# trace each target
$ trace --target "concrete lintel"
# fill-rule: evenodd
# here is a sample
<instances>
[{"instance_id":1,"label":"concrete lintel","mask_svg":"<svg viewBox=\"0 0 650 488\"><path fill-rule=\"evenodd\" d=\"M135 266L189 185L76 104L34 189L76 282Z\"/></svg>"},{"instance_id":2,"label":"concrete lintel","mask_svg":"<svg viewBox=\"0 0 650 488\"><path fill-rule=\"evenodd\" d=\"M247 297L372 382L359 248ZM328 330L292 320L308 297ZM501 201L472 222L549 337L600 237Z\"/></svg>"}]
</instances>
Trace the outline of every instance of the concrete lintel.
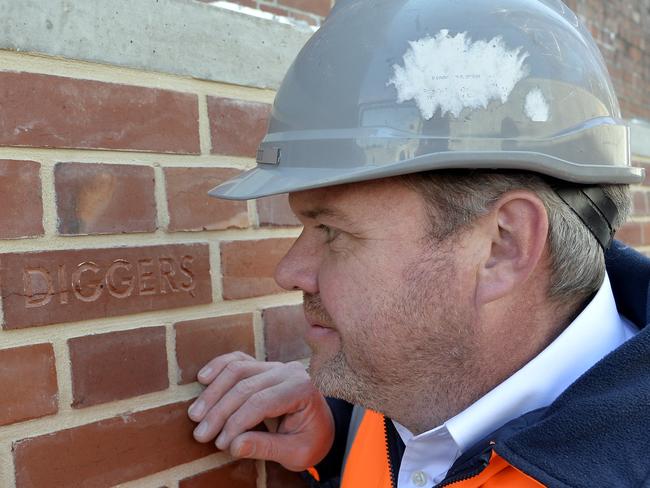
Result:
<instances>
[{"instance_id":1,"label":"concrete lintel","mask_svg":"<svg viewBox=\"0 0 650 488\"><path fill-rule=\"evenodd\" d=\"M306 29L244 14L190 0L98 0L88 1L66 0L0 0L0 17L2 24L0 31L0 49L31 52L73 59L185 76L201 79L276 90L289 66L312 32Z\"/></svg>"},{"instance_id":2,"label":"concrete lintel","mask_svg":"<svg viewBox=\"0 0 650 488\"><path fill-rule=\"evenodd\" d=\"M647 158L650 157L650 122L638 119L632 119L629 123L631 127L631 137L632 155L634 156Z\"/></svg>"}]
</instances>

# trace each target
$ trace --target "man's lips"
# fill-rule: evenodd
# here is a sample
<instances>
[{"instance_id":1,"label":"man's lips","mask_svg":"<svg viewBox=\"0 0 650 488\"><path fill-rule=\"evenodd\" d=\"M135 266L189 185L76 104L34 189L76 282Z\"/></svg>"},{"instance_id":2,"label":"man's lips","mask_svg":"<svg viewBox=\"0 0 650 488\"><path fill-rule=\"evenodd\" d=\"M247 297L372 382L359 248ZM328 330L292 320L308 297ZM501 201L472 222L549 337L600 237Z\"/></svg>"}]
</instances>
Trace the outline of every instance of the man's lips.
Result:
<instances>
[{"instance_id":1,"label":"man's lips","mask_svg":"<svg viewBox=\"0 0 650 488\"><path fill-rule=\"evenodd\" d=\"M322 317L313 317L305 313L305 318L308 324L312 327L319 327L329 329L334 329L336 328L328 324L323 320L322 321Z\"/></svg>"},{"instance_id":2,"label":"man's lips","mask_svg":"<svg viewBox=\"0 0 650 488\"><path fill-rule=\"evenodd\" d=\"M309 322L309 325L312 327L316 327L329 329L333 329L333 327L321 323L315 322Z\"/></svg>"},{"instance_id":3,"label":"man's lips","mask_svg":"<svg viewBox=\"0 0 650 488\"><path fill-rule=\"evenodd\" d=\"M336 329L330 325L314 320L310 320L308 317L307 321L309 325L306 332L306 338L312 340L317 340L324 337L335 333Z\"/></svg>"}]
</instances>

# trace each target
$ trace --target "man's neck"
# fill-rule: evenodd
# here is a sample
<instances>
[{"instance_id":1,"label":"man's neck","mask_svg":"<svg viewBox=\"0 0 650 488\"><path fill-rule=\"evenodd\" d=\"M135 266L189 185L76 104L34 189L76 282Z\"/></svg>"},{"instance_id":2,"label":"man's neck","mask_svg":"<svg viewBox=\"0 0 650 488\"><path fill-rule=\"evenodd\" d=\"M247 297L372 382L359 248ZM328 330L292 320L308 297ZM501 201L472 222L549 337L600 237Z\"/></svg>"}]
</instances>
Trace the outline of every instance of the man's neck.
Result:
<instances>
[{"instance_id":1,"label":"man's neck","mask_svg":"<svg viewBox=\"0 0 650 488\"><path fill-rule=\"evenodd\" d=\"M515 297L508 303L495 304L479 314L473 327L477 338L474 350L463 363L463 374L450 381L443 381L435 376L435 372L413 375L413 384L401 389L402 395L394 399L395 406L386 410L394 411L394 415L385 412L416 435L436 427L465 409L520 369L556 339L578 314L572 307L559 307L542 295L537 301L530 294L526 297ZM411 394L402 394L410 390Z\"/></svg>"}]
</instances>

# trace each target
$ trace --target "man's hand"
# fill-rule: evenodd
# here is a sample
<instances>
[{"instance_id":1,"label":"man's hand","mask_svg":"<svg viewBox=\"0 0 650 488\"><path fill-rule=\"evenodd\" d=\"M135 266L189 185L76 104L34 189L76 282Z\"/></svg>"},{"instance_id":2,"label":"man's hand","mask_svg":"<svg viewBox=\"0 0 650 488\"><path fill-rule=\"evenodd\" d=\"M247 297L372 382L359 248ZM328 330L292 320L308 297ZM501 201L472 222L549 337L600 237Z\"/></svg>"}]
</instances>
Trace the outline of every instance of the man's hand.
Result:
<instances>
[{"instance_id":1,"label":"man's hand","mask_svg":"<svg viewBox=\"0 0 650 488\"><path fill-rule=\"evenodd\" d=\"M229 450L234 457L262 459L274 461L293 471L301 471L321 461L331 448L334 436L334 422L330 409L321 393L314 387L303 365L298 363L261 362L242 352L234 352L217 357L208 363L198 374L198 380L207 387L189 409L189 418L200 423L194 432L194 438L200 442L207 442L217 436L215 444L221 450ZM265 420L279 418L277 432L262 432L249 430Z\"/></svg>"}]
</instances>

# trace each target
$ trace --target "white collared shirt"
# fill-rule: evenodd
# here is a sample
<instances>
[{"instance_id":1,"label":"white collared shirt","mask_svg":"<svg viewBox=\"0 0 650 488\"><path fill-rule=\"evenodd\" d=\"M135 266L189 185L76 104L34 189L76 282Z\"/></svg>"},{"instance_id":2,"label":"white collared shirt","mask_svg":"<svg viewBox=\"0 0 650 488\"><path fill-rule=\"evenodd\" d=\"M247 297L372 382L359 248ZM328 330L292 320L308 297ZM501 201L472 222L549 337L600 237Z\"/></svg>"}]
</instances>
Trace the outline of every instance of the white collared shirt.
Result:
<instances>
[{"instance_id":1,"label":"white collared shirt","mask_svg":"<svg viewBox=\"0 0 650 488\"><path fill-rule=\"evenodd\" d=\"M398 488L416 488L429 487L442 481L457 458L467 449L509 421L535 409L547 406L592 366L602 358L639 331L617 312L608 275L592 300L574 321L546 348L517 372L464 410L440 426L416 436L403 426L394 421L395 426L406 446L398 476Z\"/></svg>"}]
</instances>

